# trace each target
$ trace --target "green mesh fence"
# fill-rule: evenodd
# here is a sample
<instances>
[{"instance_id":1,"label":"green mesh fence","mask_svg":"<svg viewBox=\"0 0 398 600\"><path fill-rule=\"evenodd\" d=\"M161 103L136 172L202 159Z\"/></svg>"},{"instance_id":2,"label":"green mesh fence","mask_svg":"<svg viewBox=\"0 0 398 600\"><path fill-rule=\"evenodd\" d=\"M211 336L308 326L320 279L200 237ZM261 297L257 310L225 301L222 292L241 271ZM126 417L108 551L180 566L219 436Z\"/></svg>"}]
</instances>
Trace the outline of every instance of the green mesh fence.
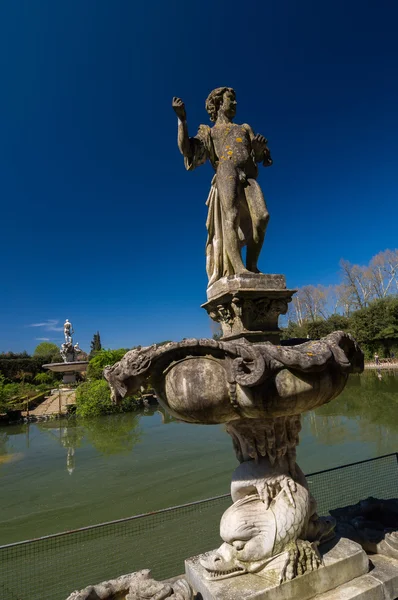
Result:
<instances>
[{"instance_id":1,"label":"green mesh fence","mask_svg":"<svg viewBox=\"0 0 398 600\"><path fill-rule=\"evenodd\" d=\"M217 547L220 543L219 533L219 522L222 514L231 502L229 494L181 506L59 534L0 547L0 600L64 600L74 590L144 568L150 568L155 579L163 579L184 573L184 559ZM369 496L384 498L398 497L398 454L382 457L313 474L307 476L311 491L317 500L319 514L327 514L330 509L354 503Z\"/></svg>"}]
</instances>

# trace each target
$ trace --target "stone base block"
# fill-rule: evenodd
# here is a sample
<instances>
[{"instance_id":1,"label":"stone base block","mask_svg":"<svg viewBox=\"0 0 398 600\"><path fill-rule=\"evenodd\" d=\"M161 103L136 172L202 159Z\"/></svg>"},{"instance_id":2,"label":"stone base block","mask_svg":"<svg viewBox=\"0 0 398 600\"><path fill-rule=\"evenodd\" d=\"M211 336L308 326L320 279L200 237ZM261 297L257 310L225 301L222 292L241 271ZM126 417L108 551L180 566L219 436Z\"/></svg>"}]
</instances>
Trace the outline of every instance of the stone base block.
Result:
<instances>
[{"instance_id":1,"label":"stone base block","mask_svg":"<svg viewBox=\"0 0 398 600\"><path fill-rule=\"evenodd\" d=\"M398 560L380 555L372 555L370 558L370 569L369 573L350 582L342 585L333 590L321 595L317 596L315 600L396 600L398 597Z\"/></svg>"},{"instance_id":2,"label":"stone base block","mask_svg":"<svg viewBox=\"0 0 398 600\"><path fill-rule=\"evenodd\" d=\"M278 585L254 574L247 574L218 581L210 581L205 578L206 572L198 560L208 557L209 553L191 558L185 561L186 579L203 600L293 600L309 600L333 589L368 573L370 560L359 544L343 538L322 545L319 549L325 564L315 571L307 573L288 582ZM342 595L341 600L346 599Z\"/></svg>"},{"instance_id":3,"label":"stone base block","mask_svg":"<svg viewBox=\"0 0 398 600\"><path fill-rule=\"evenodd\" d=\"M227 340L243 338L253 342L269 341L278 345L280 340L278 324L278 316L287 312L288 305L295 291L286 288L285 276L277 274L260 274L248 273L246 274L223 277L207 289L207 296L208 300L203 306L213 320L220 323L223 333L223 339Z\"/></svg>"}]
</instances>

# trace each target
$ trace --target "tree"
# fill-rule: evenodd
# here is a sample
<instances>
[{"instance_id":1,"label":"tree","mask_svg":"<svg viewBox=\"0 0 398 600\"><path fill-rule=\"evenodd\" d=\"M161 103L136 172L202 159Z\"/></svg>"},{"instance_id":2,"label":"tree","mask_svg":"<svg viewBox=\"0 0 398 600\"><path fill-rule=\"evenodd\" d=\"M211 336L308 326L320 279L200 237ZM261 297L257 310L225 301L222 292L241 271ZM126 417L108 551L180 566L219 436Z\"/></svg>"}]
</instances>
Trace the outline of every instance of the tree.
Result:
<instances>
[{"instance_id":1,"label":"tree","mask_svg":"<svg viewBox=\"0 0 398 600\"><path fill-rule=\"evenodd\" d=\"M91 342L90 358L96 356L94 355L102 349L99 330L98 332L94 334L93 339Z\"/></svg>"},{"instance_id":2,"label":"tree","mask_svg":"<svg viewBox=\"0 0 398 600\"><path fill-rule=\"evenodd\" d=\"M398 297L392 296L372 301L369 306L353 313L350 319L350 330L366 354L369 359L375 351L388 356L391 350L397 348L398 344Z\"/></svg>"},{"instance_id":3,"label":"tree","mask_svg":"<svg viewBox=\"0 0 398 600\"><path fill-rule=\"evenodd\" d=\"M386 250L377 254L371 259L369 267L369 275L371 282L373 293L376 298L383 298L390 294L397 293L398 285L398 249L393 250Z\"/></svg>"},{"instance_id":4,"label":"tree","mask_svg":"<svg viewBox=\"0 0 398 600\"><path fill-rule=\"evenodd\" d=\"M50 342L44 341L39 344L35 349L33 355L36 358L42 358L51 362L62 362L62 360L58 346L55 344Z\"/></svg>"},{"instance_id":5,"label":"tree","mask_svg":"<svg viewBox=\"0 0 398 600\"><path fill-rule=\"evenodd\" d=\"M293 308L292 310L294 319L301 328L305 321L315 321L327 318L327 310L326 308L328 289L320 285L316 286L308 285L299 289L292 302Z\"/></svg>"},{"instance_id":6,"label":"tree","mask_svg":"<svg viewBox=\"0 0 398 600\"><path fill-rule=\"evenodd\" d=\"M342 272L343 286L342 290L345 290L345 295L348 300L349 298L350 310L356 310L364 308L367 306L372 298L373 288L371 277L371 269L367 266L354 265L345 260L341 260L340 264Z\"/></svg>"}]
</instances>

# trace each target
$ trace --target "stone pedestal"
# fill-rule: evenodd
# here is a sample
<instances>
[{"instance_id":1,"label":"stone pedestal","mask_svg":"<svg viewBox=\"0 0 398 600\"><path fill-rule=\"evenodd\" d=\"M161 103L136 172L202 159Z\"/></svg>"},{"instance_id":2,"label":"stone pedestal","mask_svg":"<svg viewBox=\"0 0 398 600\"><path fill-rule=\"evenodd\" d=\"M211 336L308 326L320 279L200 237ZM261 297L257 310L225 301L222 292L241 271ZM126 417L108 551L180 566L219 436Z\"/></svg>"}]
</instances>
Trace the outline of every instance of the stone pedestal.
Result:
<instances>
[{"instance_id":1,"label":"stone pedestal","mask_svg":"<svg viewBox=\"0 0 398 600\"><path fill-rule=\"evenodd\" d=\"M206 580L206 572L199 561L206 558L211 552L185 560L186 576L187 581L203 600L290 600L294 598L298 600L309 600L315 597L324 598L322 594L367 574L369 570L369 558L359 544L344 538L330 541L319 548L324 564L316 570L305 574L285 583L281 584L272 580L272 572L269 572L269 580L251 573L216 581ZM334 600L338 598L349 598L349 596L330 596Z\"/></svg>"},{"instance_id":2,"label":"stone pedestal","mask_svg":"<svg viewBox=\"0 0 398 600\"><path fill-rule=\"evenodd\" d=\"M64 384L71 384L76 383L76 373L72 372L74 373L65 373L62 380Z\"/></svg>"},{"instance_id":3,"label":"stone pedestal","mask_svg":"<svg viewBox=\"0 0 398 600\"><path fill-rule=\"evenodd\" d=\"M318 595L315 600L396 600L398 597L398 560L380 555L372 555L370 558L370 570L368 574L361 576L326 593Z\"/></svg>"},{"instance_id":4,"label":"stone pedestal","mask_svg":"<svg viewBox=\"0 0 398 600\"><path fill-rule=\"evenodd\" d=\"M278 274L249 274L236 275L225 277L219 280L207 289L207 295L208 301L202 305L213 320L221 324L224 340L231 339L245 338L253 342L269 341L275 344L279 344L280 340L278 322L279 315L287 313L288 304L296 290L286 289L285 276Z\"/></svg>"}]
</instances>

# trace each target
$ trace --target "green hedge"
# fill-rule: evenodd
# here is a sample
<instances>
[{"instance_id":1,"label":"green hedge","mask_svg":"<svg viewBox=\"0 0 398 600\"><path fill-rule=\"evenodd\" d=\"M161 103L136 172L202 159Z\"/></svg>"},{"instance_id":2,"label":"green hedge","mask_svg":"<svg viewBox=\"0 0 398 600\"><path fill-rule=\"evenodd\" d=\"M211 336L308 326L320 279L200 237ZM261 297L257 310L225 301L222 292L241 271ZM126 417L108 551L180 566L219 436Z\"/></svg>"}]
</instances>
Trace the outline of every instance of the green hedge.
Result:
<instances>
[{"instance_id":1,"label":"green hedge","mask_svg":"<svg viewBox=\"0 0 398 600\"><path fill-rule=\"evenodd\" d=\"M48 357L48 362L45 358L39 357L30 357L26 358L12 358L10 359L0 358L0 373L2 373L6 379L12 381L16 379L18 374L22 372L30 374L29 379L35 377L40 372L44 372L43 365L51 361L51 357Z\"/></svg>"}]
</instances>

